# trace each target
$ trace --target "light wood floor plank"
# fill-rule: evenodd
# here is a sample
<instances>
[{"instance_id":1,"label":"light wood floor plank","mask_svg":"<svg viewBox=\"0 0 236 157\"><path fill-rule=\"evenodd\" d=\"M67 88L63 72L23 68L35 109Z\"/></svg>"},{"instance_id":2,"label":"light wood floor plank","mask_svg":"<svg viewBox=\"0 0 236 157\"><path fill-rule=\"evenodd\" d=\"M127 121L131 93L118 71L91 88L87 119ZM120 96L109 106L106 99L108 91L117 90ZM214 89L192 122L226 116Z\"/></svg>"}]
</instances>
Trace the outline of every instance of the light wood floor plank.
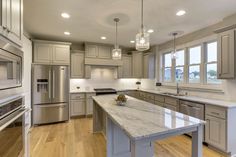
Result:
<instances>
[{"instance_id":1,"label":"light wood floor plank","mask_svg":"<svg viewBox=\"0 0 236 157\"><path fill-rule=\"evenodd\" d=\"M30 134L31 142L30 147L31 157L106 157L106 142L102 134L92 134L92 118L85 118L81 119L73 119L66 123L63 123L48 125L41 126L33 128ZM178 136L155 142L155 157L191 157L191 138L184 136ZM222 157L224 156L204 146L203 151L203 157Z\"/></svg>"}]
</instances>

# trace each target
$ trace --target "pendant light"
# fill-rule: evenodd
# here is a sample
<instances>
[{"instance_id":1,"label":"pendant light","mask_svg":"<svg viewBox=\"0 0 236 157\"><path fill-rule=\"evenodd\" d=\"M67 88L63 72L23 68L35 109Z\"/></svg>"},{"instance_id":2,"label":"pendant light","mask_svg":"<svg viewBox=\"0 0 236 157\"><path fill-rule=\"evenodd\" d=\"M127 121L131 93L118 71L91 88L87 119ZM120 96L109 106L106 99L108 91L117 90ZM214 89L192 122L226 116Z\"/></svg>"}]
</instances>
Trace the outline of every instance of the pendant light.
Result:
<instances>
[{"instance_id":1,"label":"pendant light","mask_svg":"<svg viewBox=\"0 0 236 157\"><path fill-rule=\"evenodd\" d=\"M175 32L173 34L172 32L173 40L173 51L171 53L171 58L173 59L177 59L178 58L176 48L176 37L178 34L179 33Z\"/></svg>"},{"instance_id":2,"label":"pendant light","mask_svg":"<svg viewBox=\"0 0 236 157\"><path fill-rule=\"evenodd\" d=\"M121 20L118 18L114 18L114 20L116 24L116 42L113 50L112 51L112 57L114 60L118 60L121 59L122 53L121 48L120 50L118 43L117 45L118 31L118 26L117 26L119 21Z\"/></svg>"},{"instance_id":3,"label":"pendant light","mask_svg":"<svg viewBox=\"0 0 236 157\"><path fill-rule=\"evenodd\" d=\"M149 35L150 37L149 33L147 33L143 23L143 0L141 0L141 27L140 31L136 36L136 50L140 51L144 51L149 49L150 48Z\"/></svg>"}]
</instances>

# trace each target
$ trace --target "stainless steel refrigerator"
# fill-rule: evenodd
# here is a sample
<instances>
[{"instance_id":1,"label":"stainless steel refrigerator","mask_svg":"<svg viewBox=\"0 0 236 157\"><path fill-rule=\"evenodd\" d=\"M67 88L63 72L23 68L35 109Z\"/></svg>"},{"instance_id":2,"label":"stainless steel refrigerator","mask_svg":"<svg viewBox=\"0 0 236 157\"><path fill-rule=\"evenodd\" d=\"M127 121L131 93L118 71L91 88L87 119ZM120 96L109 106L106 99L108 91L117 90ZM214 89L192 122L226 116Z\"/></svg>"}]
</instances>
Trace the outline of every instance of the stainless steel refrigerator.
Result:
<instances>
[{"instance_id":1,"label":"stainless steel refrigerator","mask_svg":"<svg viewBox=\"0 0 236 157\"><path fill-rule=\"evenodd\" d=\"M33 93L32 91L33 99L33 125L52 123L58 122L65 121L69 120L69 67L67 66L37 65L33 65L32 68L32 73L33 89L32 87Z\"/></svg>"}]
</instances>

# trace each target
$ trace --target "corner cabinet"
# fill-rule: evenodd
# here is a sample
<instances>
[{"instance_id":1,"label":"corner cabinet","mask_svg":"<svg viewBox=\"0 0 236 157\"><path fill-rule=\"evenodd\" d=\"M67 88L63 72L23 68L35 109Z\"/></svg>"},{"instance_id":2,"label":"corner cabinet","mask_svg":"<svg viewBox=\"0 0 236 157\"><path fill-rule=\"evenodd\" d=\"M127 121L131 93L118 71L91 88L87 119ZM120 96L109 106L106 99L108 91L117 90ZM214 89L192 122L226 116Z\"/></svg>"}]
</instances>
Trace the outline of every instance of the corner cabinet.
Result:
<instances>
[{"instance_id":1,"label":"corner cabinet","mask_svg":"<svg viewBox=\"0 0 236 157\"><path fill-rule=\"evenodd\" d=\"M70 43L57 42L45 41L38 40L34 40L33 43L33 54L34 58L33 62L36 63L42 64L61 65L69 65L70 63Z\"/></svg>"},{"instance_id":2,"label":"corner cabinet","mask_svg":"<svg viewBox=\"0 0 236 157\"><path fill-rule=\"evenodd\" d=\"M70 63L71 67L70 65L71 69L71 78L84 78L84 74L85 76L84 72L85 68L84 63L84 51L80 51L75 50L71 51L71 61Z\"/></svg>"},{"instance_id":3,"label":"corner cabinet","mask_svg":"<svg viewBox=\"0 0 236 157\"><path fill-rule=\"evenodd\" d=\"M23 26L23 0L1 0L1 7L0 5L1 13L0 30L1 35L9 40L19 46L22 46L22 42Z\"/></svg>"},{"instance_id":4,"label":"corner cabinet","mask_svg":"<svg viewBox=\"0 0 236 157\"><path fill-rule=\"evenodd\" d=\"M218 33L218 75L217 75L219 79L233 79L235 78L236 70L235 66L236 58L236 48L235 50L236 42L236 29L232 29L228 30L230 28L225 28L223 29L215 31Z\"/></svg>"}]
</instances>

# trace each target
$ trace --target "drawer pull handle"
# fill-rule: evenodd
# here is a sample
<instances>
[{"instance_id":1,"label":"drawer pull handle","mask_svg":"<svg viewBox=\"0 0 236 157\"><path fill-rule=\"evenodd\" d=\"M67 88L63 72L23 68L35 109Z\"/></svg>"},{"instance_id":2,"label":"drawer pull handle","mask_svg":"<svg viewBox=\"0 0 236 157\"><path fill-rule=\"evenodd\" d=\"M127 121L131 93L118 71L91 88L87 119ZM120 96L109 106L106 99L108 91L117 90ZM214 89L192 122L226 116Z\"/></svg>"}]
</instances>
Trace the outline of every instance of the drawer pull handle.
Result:
<instances>
[{"instance_id":1,"label":"drawer pull handle","mask_svg":"<svg viewBox=\"0 0 236 157\"><path fill-rule=\"evenodd\" d=\"M214 112L210 112L215 115L220 115L220 113Z\"/></svg>"}]
</instances>

